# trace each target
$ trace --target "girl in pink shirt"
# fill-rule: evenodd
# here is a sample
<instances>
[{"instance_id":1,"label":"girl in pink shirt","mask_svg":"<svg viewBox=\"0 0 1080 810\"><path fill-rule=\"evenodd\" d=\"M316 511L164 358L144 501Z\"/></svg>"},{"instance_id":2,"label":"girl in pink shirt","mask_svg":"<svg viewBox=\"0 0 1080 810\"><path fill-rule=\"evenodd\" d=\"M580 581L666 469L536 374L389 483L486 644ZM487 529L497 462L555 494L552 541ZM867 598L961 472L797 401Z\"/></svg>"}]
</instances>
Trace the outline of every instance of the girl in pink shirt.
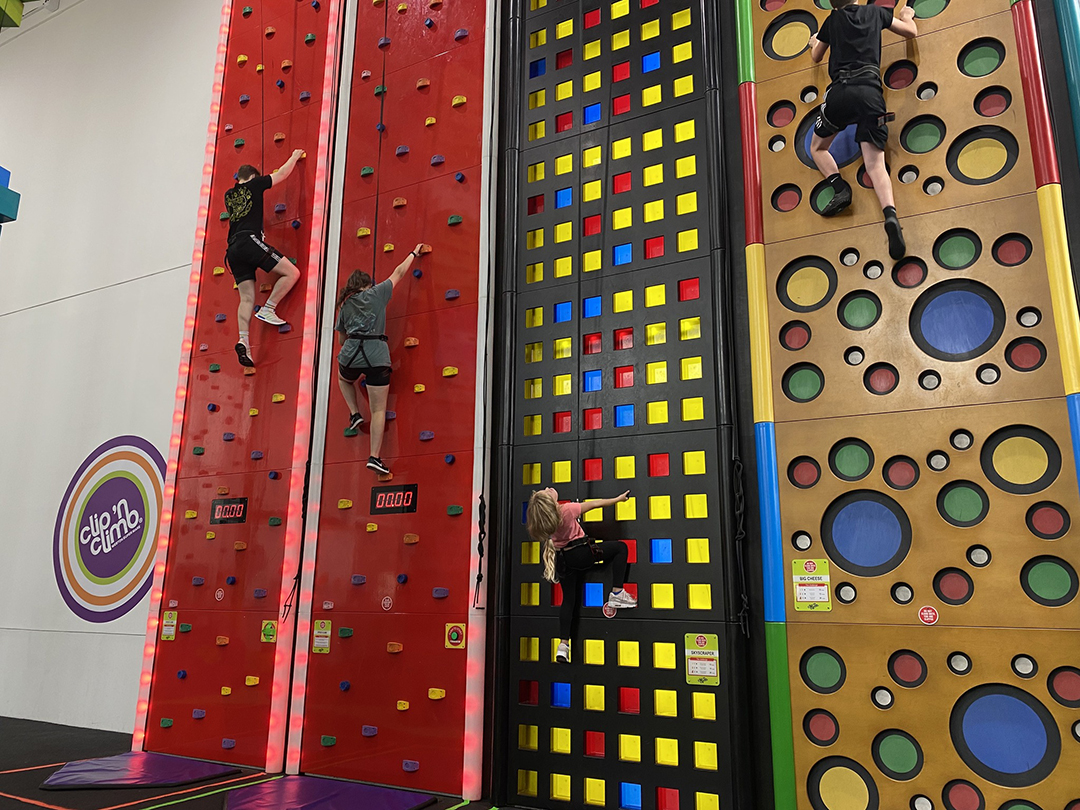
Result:
<instances>
[{"instance_id":1,"label":"girl in pink shirt","mask_svg":"<svg viewBox=\"0 0 1080 810\"><path fill-rule=\"evenodd\" d=\"M563 597L560 609L560 642L556 655L556 662L568 663L573 622L581 597L581 579L594 565L612 564L613 583L606 605L616 608L632 608L637 606L637 599L623 589L627 570L628 546L622 541L597 541L587 536L579 521L581 515L594 509L610 506L628 500L629 490L614 498L592 501L586 504L575 502L559 503L557 490L551 487L533 493L528 504L526 522L530 537L541 544L545 579L552 582L561 581Z\"/></svg>"}]
</instances>

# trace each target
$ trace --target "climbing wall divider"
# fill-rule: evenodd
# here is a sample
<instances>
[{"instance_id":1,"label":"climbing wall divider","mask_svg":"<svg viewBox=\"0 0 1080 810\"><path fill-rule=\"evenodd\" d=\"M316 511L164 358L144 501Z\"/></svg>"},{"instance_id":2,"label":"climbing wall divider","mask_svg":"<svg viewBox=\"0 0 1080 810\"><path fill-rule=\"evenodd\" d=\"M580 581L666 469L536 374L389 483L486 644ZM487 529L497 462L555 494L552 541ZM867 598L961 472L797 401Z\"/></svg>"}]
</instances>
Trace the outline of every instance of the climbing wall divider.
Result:
<instances>
[{"instance_id":1,"label":"climbing wall divider","mask_svg":"<svg viewBox=\"0 0 1080 810\"><path fill-rule=\"evenodd\" d=\"M159 528L137 704L132 746L134 751L142 751L144 747L153 667L158 640L161 604L170 533L173 520L173 508L184 416L188 393L187 388L191 366L195 320L210 210L210 198L217 147L219 120L233 0L223 0L217 55L198 212L198 220L186 306L184 328L164 491L164 501Z\"/></svg>"}]
</instances>

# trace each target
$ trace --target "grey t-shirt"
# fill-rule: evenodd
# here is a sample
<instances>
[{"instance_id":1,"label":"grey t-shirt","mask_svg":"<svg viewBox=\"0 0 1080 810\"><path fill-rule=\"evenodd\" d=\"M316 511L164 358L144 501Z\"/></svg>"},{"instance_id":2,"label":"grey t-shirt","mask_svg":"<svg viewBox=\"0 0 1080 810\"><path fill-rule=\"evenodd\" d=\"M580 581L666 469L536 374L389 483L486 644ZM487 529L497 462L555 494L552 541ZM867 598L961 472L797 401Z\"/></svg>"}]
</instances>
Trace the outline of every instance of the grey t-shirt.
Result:
<instances>
[{"instance_id":1,"label":"grey t-shirt","mask_svg":"<svg viewBox=\"0 0 1080 810\"><path fill-rule=\"evenodd\" d=\"M386 327L386 308L391 298L393 283L388 279L353 295L344 302L338 314L334 330L347 334L382 335ZM352 368L391 366L391 361L388 345L383 341L346 339L338 356L339 364Z\"/></svg>"}]
</instances>

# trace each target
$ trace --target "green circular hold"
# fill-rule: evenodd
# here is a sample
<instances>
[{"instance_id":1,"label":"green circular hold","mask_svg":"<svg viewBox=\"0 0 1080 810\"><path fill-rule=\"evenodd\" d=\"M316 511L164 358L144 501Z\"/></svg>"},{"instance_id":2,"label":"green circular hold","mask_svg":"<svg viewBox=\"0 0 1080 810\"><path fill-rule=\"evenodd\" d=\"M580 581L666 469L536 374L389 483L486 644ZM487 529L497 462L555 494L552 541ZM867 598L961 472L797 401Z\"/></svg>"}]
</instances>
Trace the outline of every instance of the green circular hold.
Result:
<instances>
[{"instance_id":1,"label":"green circular hold","mask_svg":"<svg viewBox=\"0 0 1080 810\"><path fill-rule=\"evenodd\" d=\"M830 202L835 194L835 189L829 185L824 185L818 193L814 202L816 209L819 213Z\"/></svg>"},{"instance_id":2,"label":"green circular hold","mask_svg":"<svg viewBox=\"0 0 1080 810\"><path fill-rule=\"evenodd\" d=\"M1028 572L1027 577L1029 586L1033 592L1042 598L1051 601L1059 600L1067 596L1072 587L1072 578L1067 570L1058 563L1050 561L1044 561L1036 564Z\"/></svg>"},{"instance_id":3,"label":"green circular hold","mask_svg":"<svg viewBox=\"0 0 1080 810\"><path fill-rule=\"evenodd\" d=\"M918 750L910 739L898 734L889 734L880 740L878 747L878 756L884 766L894 773L901 775L906 775L918 768Z\"/></svg>"},{"instance_id":4,"label":"green circular hold","mask_svg":"<svg viewBox=\"0 0 1080 810\"><path fill-rule=\"evenodd\" d=\"M983 499L979 492L967 486L958 486L948 492L943 501L943 507L947 515L956 521L966 523L976 520L982 512L984 507Z\"/></svg>"},{"instance_id":5,"label":"green circular hold","mask_svg":"<svg viewBox=\"0 0 1080 810\"><path fill-rule=\"evenodd\" d=\"M934 121L926 121L917 124L907 131L903 147L913 154L925 154L937 147L942 142L943 134L941 129Z\"/></svg>"},{"instance_id":6,"label":"green circular hold","mask_svg":"<svg viewBox=\"0 0 1080 810\"><path fill-rule=\"evenodd\" d=\"M974 261L977 251L976 246L969 236L958 234L947 238L941 245L939 255L942 265L949 269L958 269L968 266Z\"/></svg>"},{"instance_id":7,"label":"green circular hold","mask_svg":"<svg viewBox=\"0 0 1080 810\"><path fill-rule=\"evenodd\" d=\"M947 7L949 0L913 0L910 4L915 12L915 16L920 19L927 19L938 15Z\"/></svg>"},{"instance_id":8,"label":"green circular hold","mask_svg":"<svg viewBox=\"0 0 1080 810\"><path fill-rule=\"evenodd\" d=\"M834 655L824 652L816 652L806 663L806 675L812 685L822 689L832 689L839 683L842 676L842 672L839 660Z\"/></svg>"},{"instance_id":9,"label":"green circular hold","mask_svg":"<svg viewBox=\"0 0 1080 810\"><path fill-rule=\"evenodd\" d=\"M1000 66L1002 59L998 51L990 45L981 45L970 50L965 56L963 62L963 71L970 76L977 78L987 76Z\"/></svg>"},{"instance_id":10,"label":"green circular hold","mask_svg":"<svg viewBox=\"0 0 1080 810\"><path fill-rule=\"evenodd\" d=\"M800 401L809 401L818 395L822 389L823 383L820 372L813 369L803 368L792 374L788 381L788 392L791 397Z\"/></svg>"},{"instance_id":11,"label":"green circular hold","mask_svg":"<svg viewBox=\"0 0 1080 810\"><path fill-rule=\"evenodd\" d=\"M860 329L868 327L875 321L879 314L878 307L874 300L868 297L859 296L853 298L847 302L843 309L842 318L844 325L854 329Z\"/></svg>"},{"instance_id":12,"label":"green circular hold","mask_svg":"<svg viewBox=\"0 0 1080 810\"><path fill-rule=\"evenodd\" d=\"M868 471L870 464L870 458L865 448L857 444L848 444L843 446L835 453L834 460L837 471L847 478L860 478Z\"/></svg>"}]
</instances>

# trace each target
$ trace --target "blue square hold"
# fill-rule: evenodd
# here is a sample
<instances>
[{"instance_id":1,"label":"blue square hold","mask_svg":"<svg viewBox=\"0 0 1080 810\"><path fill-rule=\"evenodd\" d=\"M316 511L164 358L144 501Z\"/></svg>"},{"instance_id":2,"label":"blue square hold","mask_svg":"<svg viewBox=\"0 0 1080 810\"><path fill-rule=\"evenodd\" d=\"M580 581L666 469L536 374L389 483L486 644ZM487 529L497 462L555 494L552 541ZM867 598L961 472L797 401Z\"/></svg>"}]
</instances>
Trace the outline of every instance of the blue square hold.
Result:
<instances>
[{"instance_id":1,"label":"blue square hold","mask_svg":"<svg viewBox=\"0 0 1080 810\"><path fill-rule=\"evenodd\" d=\"M603 583L597 582L585 582L583 601L582 604L587 607L601 607L605 602Z\"/></svg>"},{"instance_id":2,"label":"blue square hold","mask_svg":"<svg viewBox=\"0 0 1080 810\"><path fill-rule=\"evenodd\" d=\"M564 188L556 191L555 198L555 209L565 208L571 206L573 202L573 188Z\"/></svg>"},{"instance_id":3,"label":"blue square hold","mask_svg":"<svg viewBox=\"0 0 1080 810\"><path fill-rule=\"evenodd\" d=\"M544 75L546 72L546 58L542 58L537 60L532 61L529 66L529 78L535 78Z\"/></svg>"},{"instance_id":4,"label":"blue square hold","mask_svg":"<svg viewBox=\"0 0 1080 810\"><path fill-rule=\"evenodd\" d=\"M571 684L563 682L553 682L551 686L551 703L552 707L561 708L569 708L571 704Z\"/></svg>"},{"instance_id":5,"label":"blue square hold","mask_svg":"<svg viewBox=\"0 0 1080 810\"><path fill-rule=\"evenodd\" d=\"M569 321L572 319L572 302L567 301L567 302L556 303L554 307L554 322L557 323Z\"/></svg>"},{"instance_id":6,"label":"blue square hold","mask_svg":"<svg viewBox=\"0 0 1080 810\"><path fill-rule=\"evenodd\" d=\"M672 542L670 538L651 538L650 562L656 564L669 564L673 562L672 549Z\"/></svg>"},{"instance_id":7,"label":"blue square hold","mask_svg":"<svg viewBox=\"0 0 1080 810\"><path fill-rule=\"evenodd\" d=\"M583 318L597 317L601 315L602 309L602 298L599 296L593 296L583 299Z\"/></svg>"},{"instance_id":8,"label":"blue square hold","mask_svg":"<svg viewBox=\"0 0 1080 810\"><path fill-rule=\"evenodd\" d=\"M628 264L633 261L633 253L632 242L620 245L616 245L613 250L613 262L615 266Z\"/></svg>"},{"instance_id":9,"label":"blue square hold","mask_svg":"<svg viewBox=\"0 0 1080 810\"><path fill-rule=\"evenodd\" d=\"M522 525L526 525L527 519L528 501L522 503L522 507L521 520Z\"/></svg>"},{"instance_id":10,"label":"blue square hold","mask_svg":"<svg viewBox=\"0 0 1080 810\"><path fill-rule=\"evenodd\" d=\"M601 390L602 386L602 370L591 370L583 372L583 390L586 392L593 392Z\"/></svg>"},{"instance_id":11,"label":"blue square hold","mask_svg":"<svg viewBox=\"0 0 1080 810\"><path fill-rule=\"evenodd\" d=\"M660 55L658 51L642 55L642 72L647 73L660 69Z\"/></svg>"},{"instance_id":12,"label":"blue square hold","mask_svg":"<svg viewBox=\"0 0 1080 810\"><path fill-rule=\"evenodd\" d=\"M641 795L641 785L633 783L620 783L620 810L642 810Z\"/></svg>"},{"instance_id":13,"label":"blue square hold","mask_svg":"<svg viewBox=\"0 0 1080 810\"><path fill-rule=\"evenodd\" d=\"M596 103L586 106L583 110L583 124L589 124L594 123L600 120L601 116L601 103Z\"/></svg>"},{"instance_id":14,"label":"blue square hold","mask_svg":"<svg viewBox=\"0 0 1080 810\"><path fill-rule=\"evenodd\" d=\"M634 411L634 407L631 403L624 405L617 405L614 409L614 418L616 427L626 427L635 425Z\"/></svg>"}]
</instances>

